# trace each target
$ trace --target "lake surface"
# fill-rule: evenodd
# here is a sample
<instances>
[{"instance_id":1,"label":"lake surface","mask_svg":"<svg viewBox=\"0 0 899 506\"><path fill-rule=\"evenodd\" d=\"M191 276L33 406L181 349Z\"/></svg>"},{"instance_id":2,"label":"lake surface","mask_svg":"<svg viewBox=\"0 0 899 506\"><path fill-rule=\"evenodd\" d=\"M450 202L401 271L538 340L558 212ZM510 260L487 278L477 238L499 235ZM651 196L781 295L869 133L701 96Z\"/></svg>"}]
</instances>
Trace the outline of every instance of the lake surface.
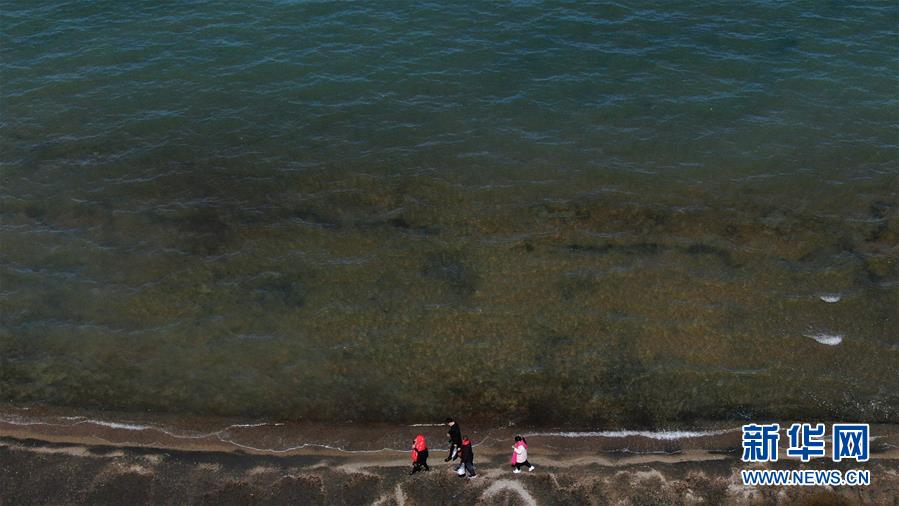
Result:
<instances>
[{"instance_id":1,"label":"lake surface","mask_svg":"<svg viewBox=\"0 0 899 506\"><path fill-rule=\"evenodd\" d=\"M663 426L701 420L816 419L899 422L899 97L899 6L894 2L490 2L31 2L3 0L0 14L0 401L25 405L330 421L424 421L453 414L503 423Z\"/></svg>"}]
</instances>

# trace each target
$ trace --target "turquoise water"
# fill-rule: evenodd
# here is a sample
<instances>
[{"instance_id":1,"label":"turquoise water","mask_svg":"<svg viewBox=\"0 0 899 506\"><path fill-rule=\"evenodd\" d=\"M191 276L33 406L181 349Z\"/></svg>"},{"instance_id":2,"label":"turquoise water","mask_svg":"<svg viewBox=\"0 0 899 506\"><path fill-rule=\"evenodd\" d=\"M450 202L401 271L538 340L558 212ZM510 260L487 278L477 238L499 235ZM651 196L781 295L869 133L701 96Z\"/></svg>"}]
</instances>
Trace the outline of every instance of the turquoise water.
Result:
<instances>
[{"instance_id":1,"label":"turquoise water","mask_svg":"<svg viewBox=\"0 0 899 506\"><path fill-rule=\"evenodd\" d=\"M899 291L897 194L899 102L899 7L893 2L593 3L575 2L164 2L1 2L0 7L0 169L2 176L0 238L0 398L14 403L329 419L417 419L453 412L519 420L651 425L698 418L825 417L899 421Z\"/></svg>"},{"instance_id":2,"label":"turquoise water","mask_svg":"<svg viewBox=\"0 0 899 506\"><path fill-rule=\"evenodd\" d=\"M892 2L783 3L773 2L671 4L640 1L637 7L560 2L437 3L345 2L135 2L4 2L3 95L5 165L16 167L49 164L82 167L193 161L284 170L324 167L460 170L507 169L671 171L699 169L705 174L728 172L773 174L832 169L882 168L895 160L897 6Z\"/></svg>"}]
</instances>

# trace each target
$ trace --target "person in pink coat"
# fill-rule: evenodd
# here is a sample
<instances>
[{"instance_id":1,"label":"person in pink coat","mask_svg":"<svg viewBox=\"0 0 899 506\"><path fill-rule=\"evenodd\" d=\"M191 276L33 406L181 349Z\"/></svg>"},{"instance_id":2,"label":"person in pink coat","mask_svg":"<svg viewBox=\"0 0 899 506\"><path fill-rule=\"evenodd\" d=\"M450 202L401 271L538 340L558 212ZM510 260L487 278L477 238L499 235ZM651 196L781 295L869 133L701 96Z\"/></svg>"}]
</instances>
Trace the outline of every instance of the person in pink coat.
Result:
<instances>
[{"instance_id":1,"label":"person in pink coat","mask_svg":"<svg viewBox=\"0 0 899 506\"><path fill-rule=\"evenodd\" d=\"M513 473L521 473L521 467L524 466L528 468L528 471L532 471L536 468L528 462L528 446L525 439L519 435L515 435L515 444L513 447L513 452L511 458L511 464L514 468Z\"/></svg>"}]
</instances>

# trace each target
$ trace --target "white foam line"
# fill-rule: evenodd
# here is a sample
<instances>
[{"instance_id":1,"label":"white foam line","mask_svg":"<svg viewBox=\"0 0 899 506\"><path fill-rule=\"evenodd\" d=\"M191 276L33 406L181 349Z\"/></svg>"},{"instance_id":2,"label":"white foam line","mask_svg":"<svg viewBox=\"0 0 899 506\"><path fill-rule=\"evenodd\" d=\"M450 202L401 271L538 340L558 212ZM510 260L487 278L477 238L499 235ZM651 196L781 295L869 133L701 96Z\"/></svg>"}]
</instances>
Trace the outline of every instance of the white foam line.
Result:
<instances>
[{"instance_id":1,"label":"white foam line","mask_svg":"<svg viewBox=\"0 0 899 506\"><path fill-rule=\"evenodd\" d=\"M335 446L325 444L313 443L307 443L297 446L282 449L260 448L242 444L220 436L216 436L218 440L237 447L254 451L270 453L285 453L300 450L306 448L318 448L347 453L373 453L392 452L405 453L410 450L404 449L384 448L372 450L350 450ZM480 446L490 439L489 435L480 442L471 446L475 447ZM448 451L448 449L440 448L429 448L430 451L441 452Z\"/></svg>"},{"instance_id":2,"label":"white foam line","mask_svg":"<svg viewBox=\"0 0 899 506\"><path fill-rule=\"evenodd\" d=\"M227 431L229 427L216 432L209 433L189 434L183 434L175 433L160 427L145 425L122 423L112 422L108 422L97 420L83 420L72 425L86 424L97 425L116 429L136 431L145 431L149 430L156 431L177 439L201 439L213 437L222 432Z\"/></svg>"},{"instance_id":3,"label":"white foam line","mask_svg":"<svg viewBox=\"0 0 899 506\"><path fill-rule=\"evenodd\" d=\"M62 427L74 425L72 424L60 424L44 422L22 422L11 420L2 419L0 422L5 423L12 425L25 426L35 425L58 426Z\"/></svg>"},{"instance_id":4,"label":"white foam line","mask_svg":"<svg viewBox=\"0 0 899 506\"><path fill-rule=\"evenodd\" d=\"M351 450L325 444L313 443L306 443L297 446L280 449L255 447L237 442L222 436L231 428L249 428L270 425L283 426L283 423L233 424L215 432L190 435L175 433L160 427L138 424L111 422L89 419L80 421L70 424L63 424L44 422L23 422L4 419L0 419L0 422L18 426L39 425L69 427L84 424L96 425L116 429L135 431L153 430L177 439L197 439L214 438L222 442L239 448L266 453L286 453L307 448L318 448L346 453L370 453L393 452L405 453L410 450L404 449L385 448L373 450ZM139 444L132 442L114 442L106 440L112 444ZM482 441L472 446L479 446L491 438L487 437ZM431 450L441 452L449 449L430 448Z\"/></svg>"},{"instance_id":5,"label":"white foam line","mask_svg":"<svg viewBox=\"0 0 899 506\"><path fill-rule=\"evenodd\" d=\"M284 423L273 423L267 422L244 424L233 424L214 432L193 434L176 433L161 427L141 424L114 422L92 419L84 419L84 417L62 417L68 420L79 420L73 423L65 424L35 421L18 421L0 418L0 422L21 426L37 425L67 427L84 424L101 426L119 430L140 431L156 431L177 439L199 439L214 438L222 442L236 447L259 452L278 453L285 453L306 448L318 448L347 453L365 453L398 452L404 453L410 450L402 449L385 448L374 450L350 450L325 444L309 443L283 449L265 448L260 448L242 444L222 436L229 430L235 428L252 428L271 425L283 427ZM476 448L491 438L487 436L479 443L472 445ZM439 426L443 424L416 424L415 426ZM441 452L449 449L430 448L432 450Z\"/></svg>"},{"instance_id":6,"label":"white foam line","mask_svg":"<svg viewBox=\"0 0 899 506\"><path fill-rule=\"evenodd\" d=\"M214 437L231 429L240 428L252 428L272 425L273 426L281 426L285 424L281 423L271 423L267 422L247 424L233 424L219 430L209 433L187 434L173 432L157 426L125 423L109 422L98 420L83 420L75 424L91 424L109 427L119 429L140 431L147 430L155 430L176 438L194 439L208 437Z\"/></svg>"},{"instance_id":7,"label":"white foam line","mask_svg":"<svg viewBox=\"0 0 899 506\"><path fill-rule=\"evenodd\" d=\"M156 426L129 423L113 422L91 419L81 419L76 422L67 424L33 421L29 421L25 422L6 419L0 419L0 422L9 424L22 426L37 425L67 427L84 424L101 426L120 430L143 431L151 430L159 432L178 439L198 439L215 437L231 429L238 428L251 428L269 425L278 426L283 426L283 423L273 423L233 424L217 431L207 433L187 434L172 432L166 429ZM63 417L66 419L74 420L84 417Z\"/></svg>"},{"instance_id":8,"label":"white foam line","mask_svg":"<svg viewBox=\"0 0 899 506\"><path fill-rule=\"evenodd\" d=\"M410 450L400 449L385 448L374 450L350 450L330 445L314 443L307 443L292 447L282 449L260 448L242 444L228 439L219 437L218 439L223 442L241 448L259 452L272 453L285 453L300 450L306 448L318 448L347 453L369 453L396 452L405 453Z\"/></svg>"},{"instance_id":9,"label":"white foam line","mask_svg":"<svg viewBox=\"0 0 899 506\"><path fill-rule=\"evenodd\" d=\"M135 431L152 430L157 428L151 426L134 424L102 421L96 420L83 420L72 425L89 424L102 426L116 429L133 430Z\"/></svg>"},{"instance_id":10,"label":"white foam line","mask_svg":"<svg viewBox=\"0 0 899 506\"><path fill-rule=\"evenodd\" d=\"M610 438L641 437L659 440L675 440L720 435L741 430L738 428L730 429L708 431L635 431L629 430L607 431L587 431L579 432L575 431L561 432L540 432L525 434L526 437L549 437L580 438L599 437Z\"/></svg>"}]
</instances>

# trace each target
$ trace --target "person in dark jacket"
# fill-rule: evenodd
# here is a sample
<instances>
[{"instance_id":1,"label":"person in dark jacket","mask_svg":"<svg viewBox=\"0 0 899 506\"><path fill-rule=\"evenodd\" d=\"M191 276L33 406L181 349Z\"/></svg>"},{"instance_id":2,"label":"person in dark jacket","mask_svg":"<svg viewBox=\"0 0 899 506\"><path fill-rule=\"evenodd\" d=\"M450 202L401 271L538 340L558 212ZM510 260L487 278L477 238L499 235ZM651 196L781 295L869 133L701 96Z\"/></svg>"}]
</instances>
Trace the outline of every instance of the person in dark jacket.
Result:
<instances>
[{"instance_id":1,"label":"person in dark jacket","mask_svg":"<svg viewBox=\"0 0 899 506\"><path fill-rule=\"evenodd\" d=\"M473 448L470 439L463 438L460 450L461 458L461 462L456 471L460 477L464 476L467 470L470 480L477 477L473 463Z\"/></svg>"},{"instance_id":2,"label":"person in dark jacket","mask_svg":"<svg viewBox=\"0 0 899 506\"><path fill-rule=\"evenodd\" d=\"M447 418L445 422L449 429L448 430L447 435L449 439L449 444L450 444L448 456L444 459L446 463L457 458L459 449L462 444L461 430L458 424L451 418Z\"/></svg>"},{"instance_id":3,"label":"person in dark jacket","mask_svg":"<svg viewBox=\"0 0 899 506\"><path fill-rule=\"evenodd\" d=\"M415 438L411 452L412 468L409 474L414 474L423 468L426 472L431 470L427 463L428 451L425 438L423 435L419 434Z\"/></svg>"}]
</instances>

